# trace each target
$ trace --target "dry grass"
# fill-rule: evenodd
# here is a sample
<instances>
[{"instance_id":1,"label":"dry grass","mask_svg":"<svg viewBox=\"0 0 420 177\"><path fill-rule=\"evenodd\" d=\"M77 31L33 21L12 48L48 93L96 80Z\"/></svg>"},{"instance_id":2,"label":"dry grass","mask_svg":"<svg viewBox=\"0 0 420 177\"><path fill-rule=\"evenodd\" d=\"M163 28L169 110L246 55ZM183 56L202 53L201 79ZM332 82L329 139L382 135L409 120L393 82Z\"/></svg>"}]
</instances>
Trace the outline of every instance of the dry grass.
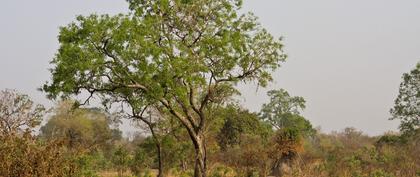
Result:
<instances>
[{"instance_id":1,"label":"dry grass","mask_svg":"<svg viewBox=\"0 0 420 177\"><path fill-rule=\"evenodd\" d=\"M117 177L118 175L118 173L113 171L106 171L102 172L99 172L98 175L102 177ZM125 175L123 176L131 176L133 175L129 172L127 172L123 174Z\"/></svg>"},{"instance_id":2,"label":"dry grass","mask_svg":"<svg viewBox=\"0 0 420 177\"><path fill-rule=\"evenodd\" d=\"M98 175L102 177L118 177L118 172L114 171L102 171L104 172L99 172ZM122 175L126 177L130 177L135 176L129 171L126 172ZM157 176L157 170L151 170L152 177L153 176Z\"/></svg>"}]
</instances>

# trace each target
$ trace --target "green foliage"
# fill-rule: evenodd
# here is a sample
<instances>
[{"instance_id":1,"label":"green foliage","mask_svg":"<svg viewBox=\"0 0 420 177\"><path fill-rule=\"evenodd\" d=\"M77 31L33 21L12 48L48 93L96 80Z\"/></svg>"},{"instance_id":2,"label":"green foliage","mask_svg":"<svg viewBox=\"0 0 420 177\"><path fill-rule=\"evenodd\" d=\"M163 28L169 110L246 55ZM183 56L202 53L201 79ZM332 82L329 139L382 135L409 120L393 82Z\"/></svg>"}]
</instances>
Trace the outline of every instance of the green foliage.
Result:
<instances>
[{"instance_id":1,"label":"green foliage","mask_svg":"<svg viewBox=\"0 0 420 177\"><path fill-rule=\"evenodd\" d=\"M181 167L187 163L193 158L191 155L194 149L185 134L181 134L178 132L173 132L177 137L169 134L161 138L161 156L164 166L162 170L166 174L170 172L172 168L177 167ZM140 171L141 171L147 168L158 168L158 159L156 151L156 143L152 137L148 137L135 148L136 156L134 156L135 160L137 157L139 161L132 164ZM176 138L183 138L181 140Z\"/></svg>"},{"instance_id":2,"label":"green foliage","mask_svg":"<svg viewBox=\"0 0 420 177\"><path fill-rule=\"evenodd\" d=\"M176 170L172 171L172 173L173 175L179 177L177 176L182 177L192 177L193 175L193 171L191 170L184 171L180 171L175 169Z\"/></svg>"},{"instance_id":3,"label":"green foliage","mask_svg":"<svg viewBox=\"0 0 420 177\"><path fill-rule=\"evenodd\" d=\"M290 128L299 131L303 136L308 137L315 135L316 132L312 125L308 120L303 117L299 115L289 114L284 114L282 120L283 118L282 122L283 128Z\"/></svg>"},{"instance_id":4,"label":"green foliage","mask_svg":"<svg viewBox=\"0 0 420 177\"><path fill-rule=\"evenodd\" d=\"M264 88L272 79L271 72L279 67L286 57L283 53L280 39L276 39L258 23L255 16L250 13L244 14L237 14L243 3L239 0L202 0L198 1L174 0L157 1L153 0L128 0L130 13L112 16L106 15L100 15L78 16L76 21L61 28L59 38L60 47L52 63L52 81L45 84L42 88L50 98L56 98L60 96L66 98L86 92L91 95L85 103L93 96L98 96L106 107L110 107L117 102L131 108L133 117L142 117L143 110L150 106L156 108L163 114L168 112L186 129L194 146L197 159L196 163L200 167L196 173L205 173L206 165L205 130L213 117L207 116L214 106L227 102L234 95L240 93L236 88L237 83L254 81Z\"/></svg>"},{"instance_id":5,"label":"green foliage","mask_svg":"<svg viewBox=\"0 0 420 177\"><path fill-rule=\"evenodd\" d=\"M223 166L216 166L215 168L210 171L210 173L209 177L231 177L235 176L235 170L231 168Z\"/></svg>"},{"instance_id":6,"label":"green foliage","mask_svg":"<svg viewBox=\"0 0 420 177\"><path fill-rule=\"evenodd\" d=\"M57 139L57 138L65 140L68 147L72 149L87 149L91 150L99 148L110 148L107 146L111 146L112 141L115 141L121 138L121 134L118 130L110 128L110 121L106 114L98 110L92 109L72 109L72 103L68 102L62 102L56 110L54 115L49 120L41 129L41 137L48 139Z\"/></svg>"},{"instance_id":7,"label":"green foliage","mask_svg":"<svg viewBox=\"0 0 420 177\"><path fill-rule=\"evenodd\" d=\"M118 171L119 177L123 177L122 176L126 170L127 172L130 162L131 164L132 158L130 155L129 151L122 146L121 146L116 149L115 150L113 154L112 161L113 164L115 169Z\"/></svg>"},{"instance_id":8,"label":"green foliage","mask_svg":"<svg viewBox=\"0 0 420 177\"><path fill-rule=\"evenodd\" d=\"M153 176L150 171L151 170L146 170L146 173L145 171L142 177L153 177Z\"/></svg>"},{"instance_id":9,"label":"green foliage","mask_svg":"<svg viewBox=\"0 0 420 177\"><path fill-rule=\"evenodd\" d=\"M403 75L403 80L400 85L399 94L395 101L395 107L390 111L393 117L390 119L396 119L401 120L400 129L403 133L407 133L409 134L414 132L415 130L420 128L420 63L418 63L414 69L410 72Z\"/></svg>"},{"instance_id":10,"label":"green foliage","mask_svg":"<svg viewBox=\"0 0 420 177\"><path fill-rule=\"evenodd\" d=\"M281 51L282 45L257 23L255 18L252 14L238 15L236 11L241 3L235 3L231 0L193 1L189 3L181 3L177 0L170 0L165 3L158 1L129 1L131 13L127 15L107 16L92 15L85 17L80 15L75 22L61 28L59 37L60 47L56 56L52 63L54 67L52 71L53 78L51 83L45 84L43 88L52 98L61 95L65 97L85 91L102 96L104 102L118 101L122 99L135 109L157 102L166 105L176 98L180 102L169 106L180 108L180 103L188 103L191 89L195 90L198 94L192 95L194 101L203 102L219 100L233 93L235 82L256 80L260 85L264 86L272 79L269 71L278 67L285 58Z\"/></svg>"},{"instance_id":11,"label":"green foliage","mask_svg":"<svg viewBox=\"0 0 420 177\"><path fill-rule=\"evenodd\" d=\"M245 135L257 135L263 138L267 138L271 132L270 127L261 122L256 114L252 113L247 110L242 109L232 105L222 109L218 110L218 116L222 117L224 121L223 125L217 135L218 143L222 150L224 150L229 147L232 147L241 143L241 138Z\"/></svg>"},{"instance_id":12,"label":"green foliage","mask_svg":"<svg viewBox=\"0 0 420 177\"><path fill-rule=\"evenodd\" d=\"M92 169L94 169L96 171L101 171L109 169L112 167L112 163L110 162L108 157L106 153L107 152L101 151L96 151L88 155L92 156L93 161L92 166L93 166Z\"/></svg>"},{"instance_id":13,"label":"green foliage","mask_svg":"<svg viewBox=\"0 0 420 177\"><path fill-rule=\"evenodd\" d=\"M301 97L294 97L289 94L285 89L281 89L279 90L272 90L267 93L270 98L270 102L263 105L260 115L263 120L271 124L274 128L278 129L287 128L291 128L296 129L302 132L306 136L312 136L315 132L310 122L300 115L300 111L305 108L305 100Z\"/></svg>"},{"instance_id":14,"label":"green foliage","mask_svg":"<svg viewBox=\"0 0 420 177\"><path fill-rule=\"evenodd\" d=\"M381 136L376 143L376 145L380 146L385 145L401 145L405 143L406 141L406 139L399 135L391 134L386 134L382 136Z\"/></svg>"},{"instance_id":15,"label":"green foliage","mask_svg":"<svg viewBox=\"0 0 420 177\"><path fill-rule=\"evenodd\" d=\"M75 164L77 164L78 172L72 175L74 176L87 177L87 176L92 177L100 177L95 173L100 169L96 167L94 163L95 163L97 159L96 160L94 156L90 155L84 154L74 157L73 162Z\"/></svg>"},{"instance_id":16,"label":"green foliage","mask_svg":"<svg viewBox=\"0 0 420 177\"><path fill-rule=\"evenodd\" d=\"M130 169L132 173L138 176L139 176L142 174L147 172L147 169L151 167L151 160L149 155L145 150L141 148L137 148L134 153L134 156L130 165Z\"/></svg>"}]
</instances>

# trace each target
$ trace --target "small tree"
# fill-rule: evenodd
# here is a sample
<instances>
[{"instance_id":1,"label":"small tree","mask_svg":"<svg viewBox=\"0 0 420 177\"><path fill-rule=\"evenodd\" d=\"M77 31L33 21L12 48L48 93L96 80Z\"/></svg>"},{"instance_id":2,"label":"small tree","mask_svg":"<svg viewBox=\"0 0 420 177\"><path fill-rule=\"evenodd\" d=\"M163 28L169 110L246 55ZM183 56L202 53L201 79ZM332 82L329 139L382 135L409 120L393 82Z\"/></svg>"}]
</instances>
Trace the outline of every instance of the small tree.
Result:
<instances>
[{"instance_id":1,"label":"small tree","mask_svg":"<svg viewBox=\"0 0 420 177\"><path fill-rule=\"evenodd\" d=\"M410 72L403 75L403 80L400 86L399 90L399 94L395 101L395 106L391 109L392 119L397 119L401 120L400 129L404 134L410 134L416 131L415 130L420 128L420 63L418 63L414 69Z\"/></svg>"},{"instance_id":2,"label":"small tree","mask_svg":"<svg viewBox=\"0 0 420 177\"><path fill-rule=\"evenodd\" d=\"M35 105L33 101L26 95L18 93L13 90L4 90L0 92L0 137L16 135L31 131L31 130L40 124L43 116L46 112L45 108L41 105Z\"/></svg>"},{"instance_id":3,"label":"small tree","mask_svg":"<svg viewBox=\"0 0 420 177\"><path fill-rule=\"evenodd\" d=\"M216 136L218 144L222 151L240 144L245 135L257 135L261 138L267 138L272 131L271 126L265 123L261 122L257 114L233 105L230 105L225 108L219 109L218 111L224 122L221 127Z\"/></svg>"},{"instance_id":4,"label":"small tree","mask_svg":"<svg viewBox=\"0 0 420 177\"><path fill-rule=\"evenodd\" d=\"M112 161L114 165L118 172L118 177L123 177L123 175L129 167L129 165L131 161L132 160L130 156L129 151L122 146L121 146L117 148L113 154L113 156Z\"/></svg>"},{"instance_id":5,"label":"small tree","mask_svg":"<svg viewBox=\"0 0 420 177\"><path fill-rule=\"evenodd\" d=\"M252 14L239 15L237 11L242 7L242 0L164 0L160 1L150 0L128 0L130 9L130 15L104 16L93 15L85 17L79 16L76 22L61 28L59 37L60 47L56 56L52 63L52 82L44 85L43 90L49 94L50 98L55 98L60 95L66 97L79 94L83 91L90 93L89 99L96 95L108 106L114 103L122 103L131 108L139 115L147 106L158 107L169 113L185 127L195 148L195 177L206 177L206 139L205 130L211 117L207 116L214 106L222 103L228 98L237 92L235 86L238 82L255 81L262 86L266 86L272 79L270 71L279 67L279 63L286 58L282 51L282 44L260 26Z\"/></svg>"},{"instance_id":6,"label":"small tree","mask_svg":"<svg viewBox=\"0 0 420 177\"><path fill-rule=\"evenodd\" d=\"M155 146L158 164L158 177L163 177L164 175L164 164L162 155L163 153L162 145L164 137L167 133L170 128L166 125L168 120L166 116L172 116L168 113L165 114L163 110L159 111L159 107L146 106L140 113L138 112L134 109L132 109L131 113L128 114L129 117L135 119L138 126L145 124L151 135L153 142Z\"/></svg>"},{"instance_id":7,"label":"small tree","mask_svg":"<svg viewBox=\"0 0 420 177\"><path fill-rule=\"evenodd\" d=\"M310 122L300 115L300 111L305 110L305 102L304 98L296 96L291 96L285 89L278 90L272 90L267 93L270 98L270 102L266 104L263 104L262 109L260 115L263 121L269 123L276 129L289 128L293 128L302 131L302 135L313 135L315 132Z\"/></svg>"},{"instance_id":8,"label":"small tree","mask_svg":"<svg viewBox=\"0 0 420 177\"><path fill-rule=\"evenodd\" d=\"M291 127L286 127L288 128L283 128L279 130L275 134L272 139L272 147L270 148L269 155L273 162L273 174L277 177L283 176L287 171L291 171L286 169L290 168L293 161L297 158L299 154L303 149L303 136L301 130Z\"/></svg>"},{"instance_id":9,"label":"small tree","mask_svg":"<svg viewBox=\"0 0 420 177\"><path fill-rule=\"evenodd\" d=\"M277 131L272 140L272 146L269 153L273 163L273 172L276 176L280 176L287 172L282 168L290 168L292 163L303 149L303 138L313 136L316 132L310 122L300 115L300 111L305 110L305 101L303 97L291 96L285 89L272 90L267 93L270 98L270 102L263 105L260 115L263 121L271 124Z\"/></svg>"},{"instance_id":10,"label":"small tree","mask_svg":"<svg viewBox=\"0 0 420 177\"><path fill-rule=\"evenodd\" d=\"M152 160L144 149L140 147L137 147L134 152L132 162L130 165L130 169L131 171L134 175L141 176L146 170L146 169L150 168L151 164L150 166Z\"/></svg>"}]
</instances>

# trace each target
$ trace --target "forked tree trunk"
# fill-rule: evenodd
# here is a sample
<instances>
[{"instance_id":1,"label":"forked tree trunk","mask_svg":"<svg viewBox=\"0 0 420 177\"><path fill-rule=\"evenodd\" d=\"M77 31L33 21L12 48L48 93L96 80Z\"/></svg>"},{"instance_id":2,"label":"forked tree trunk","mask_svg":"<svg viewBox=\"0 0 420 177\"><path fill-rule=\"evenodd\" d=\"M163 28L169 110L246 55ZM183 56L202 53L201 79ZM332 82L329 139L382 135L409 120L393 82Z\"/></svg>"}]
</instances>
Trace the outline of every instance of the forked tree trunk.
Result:
<instances>
[{"instance_id":1,"label":"forked tree trunk","mask_svg":"<svg viewBox=\"0 0 420 177\"><path fill-rule=\"evenodd\" d=\"M194 121L192 121L191 117L187 117L187 118L183 116L179 113L174 110L169 106L168 107L170 108L170 112L181 121L181 122L185 127L186 128L192 142L194 146L195 152L195 160L194 173L194 177L205 177L207 176L206 172L207 172L206 162L207 158L206 149L206 145L205 136L203 132L203 128L205 124L205 120L204 115L203 113L199 113L201 120L200 125L196 126L194 126ZM187 115L189 114L188 110L185 110L185 114ZM163 103L167 105L166 101Z\"/></svg>"}]
</instances>

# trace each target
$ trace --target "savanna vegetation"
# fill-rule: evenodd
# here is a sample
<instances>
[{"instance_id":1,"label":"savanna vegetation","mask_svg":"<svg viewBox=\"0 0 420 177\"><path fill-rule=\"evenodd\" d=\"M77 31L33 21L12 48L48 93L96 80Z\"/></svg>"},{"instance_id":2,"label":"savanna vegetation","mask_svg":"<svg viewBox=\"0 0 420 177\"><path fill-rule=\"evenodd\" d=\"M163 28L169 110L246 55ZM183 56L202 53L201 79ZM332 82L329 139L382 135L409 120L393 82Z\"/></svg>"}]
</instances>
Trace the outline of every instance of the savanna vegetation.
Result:
<instances>
[{"instance_id":1,"label":"savanna vegetation","mask_svg":"<svg viewBox=\"0 0 420 177\"><path fill-rule=\"evenodd\" d=\"M61 28L59 38L60 48L51 63L51 80L45 83L40 90L57 103L51 110L34 103L28 96L12 90L3 90L0 95L0 177L92 177L96 176L177 177L255 177L280 176L293 177L420 177L420 63L411 71L404 75L390 118L401 122L399 132L389 132L379 136L369 136L353 127L327 134L316 128L301 114L307 105L303 97L292 95L284 89L271 90L267 94L270 99L258 112L249 111L234 98L241 93L236 86L240 83L254 83L263 88L273 80L271 74L286 60L281 39L276 39L258 23L257 18L251 13L240 13L242 0L128 0L130 10L128 14L78 16L74 22ZM139 129L138 133L131 136L123 136L120 127L122 119L128 119Z\"/></svg>"}]
</instances>

